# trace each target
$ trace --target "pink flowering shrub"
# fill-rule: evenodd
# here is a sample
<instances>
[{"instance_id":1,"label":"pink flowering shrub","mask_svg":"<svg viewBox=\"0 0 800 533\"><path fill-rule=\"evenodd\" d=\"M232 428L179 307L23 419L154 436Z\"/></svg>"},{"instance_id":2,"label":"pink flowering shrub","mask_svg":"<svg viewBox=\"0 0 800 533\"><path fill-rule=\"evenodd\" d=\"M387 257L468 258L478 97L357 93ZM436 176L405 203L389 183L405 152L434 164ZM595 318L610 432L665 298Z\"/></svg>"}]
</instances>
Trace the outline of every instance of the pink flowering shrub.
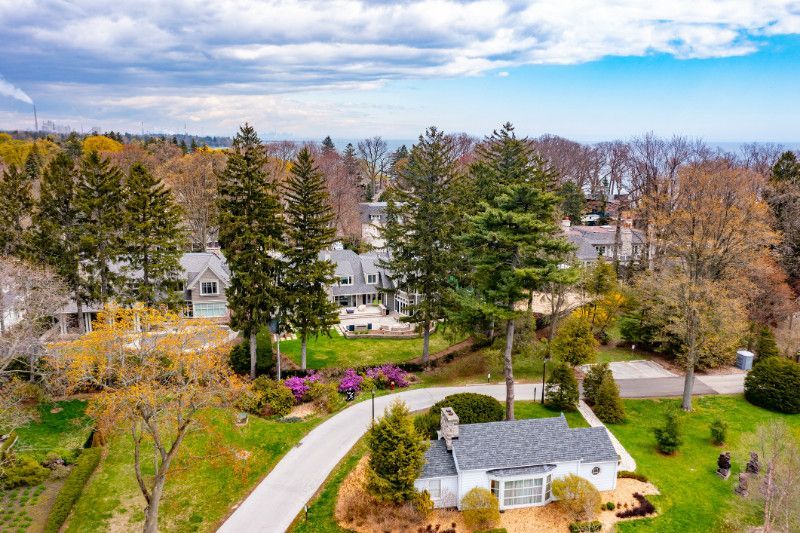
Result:
<instances>
[{"instance_id":1,"label":"pink flowering shrub","mask_svg":"<svg viewBox=\"0 0 800 533\"><path fill-rule=\"evenodd\" d=\"M407 372L394 365L386 364L381 366L371 368L366 371L366 377L370 378L375 382L377 389L383 389L390 388L393 382L396 388L407 387L409 384Z\"/></svg>"},{"instance_id":2,"label":"pink flowering shrub","mask_svg":"<svg viewBox=\"0 0 800 533\"><path fill-rule=\"evenodd\" d=\"M339 392L344 393L348 391L360 392L362 383L364 378L353 369L347 369L341 379L338 388Z\"/></svg>"},{"instance_id":3,"label":"pink flowering shrub","mask_svg":"<svg viewBox=\"0 0 800 533\"><path fill-rule=\"evenodd\" d=\"M297 403L300 403L304 401L310 388L310 384L316 382L321 381L322 377L319 373L311 373L306 377L294 376L286 379L283 383L293 394Z\"/></svg>"}]
</instances>

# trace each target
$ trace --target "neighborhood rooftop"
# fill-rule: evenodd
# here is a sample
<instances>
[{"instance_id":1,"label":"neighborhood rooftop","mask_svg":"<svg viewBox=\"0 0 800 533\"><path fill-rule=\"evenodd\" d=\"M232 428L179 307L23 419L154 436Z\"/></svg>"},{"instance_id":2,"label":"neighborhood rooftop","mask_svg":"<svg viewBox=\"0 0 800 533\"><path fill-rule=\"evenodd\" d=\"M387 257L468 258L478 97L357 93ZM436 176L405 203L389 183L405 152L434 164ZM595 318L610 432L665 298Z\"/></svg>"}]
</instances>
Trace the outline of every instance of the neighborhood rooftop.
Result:
<instances>
[{"instance_id":1,"label":"neighborhood rooftop","mask_svg":"<svg viewBox=\"0 0 800 533\"><path fill-rule=\"evenodd\" d=\"M591 463L618 460L618 455L604 427L584 428L569 428L563 414L559 417L459 425L459 437L452 440L453 452L448 454L444 440L432 442L426 454L426 464L421 478L454 475L457 465L459 471L478 470L499 470L498 475L512 475L507 469L512 469L518 473L525 473L520 469L572 461Z\"/></svg>"}]
</instances>

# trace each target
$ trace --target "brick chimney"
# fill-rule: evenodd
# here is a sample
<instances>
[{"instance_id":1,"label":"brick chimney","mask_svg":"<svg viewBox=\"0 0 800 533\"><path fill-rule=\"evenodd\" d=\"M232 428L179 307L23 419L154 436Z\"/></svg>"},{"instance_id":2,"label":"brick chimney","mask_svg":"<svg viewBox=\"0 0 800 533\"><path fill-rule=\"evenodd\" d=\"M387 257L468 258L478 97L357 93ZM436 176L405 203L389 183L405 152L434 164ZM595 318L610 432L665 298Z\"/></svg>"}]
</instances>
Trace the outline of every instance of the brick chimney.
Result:
<instances>
[{"instance_id":1,"label":"brick chimney","mask_svg":"<svg viewBox=\"0 0 800 533\"><path fill-rule=\"evenodd\" d=\"M447 450L452 451L452 439L457 439L459 435L459 418L451 407L445 407L441 409L440 432L440 438L444 438Z\"/></svg>"}]
</instances>

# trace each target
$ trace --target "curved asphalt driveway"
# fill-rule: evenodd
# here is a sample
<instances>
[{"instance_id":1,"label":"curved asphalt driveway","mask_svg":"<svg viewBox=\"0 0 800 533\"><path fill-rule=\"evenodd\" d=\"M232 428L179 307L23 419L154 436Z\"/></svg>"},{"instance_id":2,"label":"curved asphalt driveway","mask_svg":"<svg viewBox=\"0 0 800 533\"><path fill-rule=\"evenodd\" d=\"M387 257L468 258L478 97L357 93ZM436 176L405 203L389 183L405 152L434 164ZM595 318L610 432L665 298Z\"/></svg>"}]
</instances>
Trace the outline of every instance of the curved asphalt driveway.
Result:
<instances>
[{"instance_id":1,"label":"curved asphalt driveway","mask_svg":"<svg viewBox=\"0 0 800 533\"><path fill-rule=\"evenodd\" d=\"M333 469L369 428L371 420L371 401L362 401L340 412L313 429L291 450L283 458L218 530L222 533L268 532L282 533L287 529L296 516L313 496ZM395 399L402 399L412 411L424 409L455 392L473 392L490 395L500 400L505 400L505 384L497 385L478 385L463 387L443 387L415 389L375 398L376 417L381 415L386 407ZM516 384L515 389L516 400L535 400L535 384Z\"/></svg>"}]
</instances>

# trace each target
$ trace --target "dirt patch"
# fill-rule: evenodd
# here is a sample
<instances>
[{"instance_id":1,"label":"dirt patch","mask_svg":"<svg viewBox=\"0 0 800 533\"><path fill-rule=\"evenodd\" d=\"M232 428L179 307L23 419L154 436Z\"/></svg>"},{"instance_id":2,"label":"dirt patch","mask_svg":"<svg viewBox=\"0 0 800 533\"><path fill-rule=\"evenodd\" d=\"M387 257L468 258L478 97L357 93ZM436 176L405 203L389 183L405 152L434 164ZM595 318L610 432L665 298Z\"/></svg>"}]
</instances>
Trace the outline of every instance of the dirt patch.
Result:
<instances>
[{"instance_id":1,"label":"dirt patch","mask_svg":"<svg viewBox=\"0 0 800 533\"><path fill-rule=\"evenodd\" d=\"M394 508L377 503L366 493L365 486L368 457L364 456L340 486L335 515L340 526L361 533L371 533L377 531L394 533L423 530L430 526L433 530L453 528L458 532L469 532L459 511L452 509L436 509L425 519L408 506ZM547 533L555 531L566 531L572 519L554 502L546 506L502 511L499 527L505 528L510 533ZM609 501L620 504L620 511L639 504L632 495L637 492L645 495L658 494L656 487L651 484L632 479L618 479L615 491L600 492L603 504ZM596 518L604 525L603 531L613 531L615 523L621 521L616 515L617 509L599 512Z\"/></svg>"},{"instance_id":2,"label":"dirt patch","mask_svg":"<svg viewBox=\"0 0 800 533\"><path fill-rule=\"evenodd\" d=\"M311 416L316 413L316 411L312 403L302 403L304 404L297 405L293 407L287 417L291 417L304 418Z\"/></svg>"}]
</instances>

